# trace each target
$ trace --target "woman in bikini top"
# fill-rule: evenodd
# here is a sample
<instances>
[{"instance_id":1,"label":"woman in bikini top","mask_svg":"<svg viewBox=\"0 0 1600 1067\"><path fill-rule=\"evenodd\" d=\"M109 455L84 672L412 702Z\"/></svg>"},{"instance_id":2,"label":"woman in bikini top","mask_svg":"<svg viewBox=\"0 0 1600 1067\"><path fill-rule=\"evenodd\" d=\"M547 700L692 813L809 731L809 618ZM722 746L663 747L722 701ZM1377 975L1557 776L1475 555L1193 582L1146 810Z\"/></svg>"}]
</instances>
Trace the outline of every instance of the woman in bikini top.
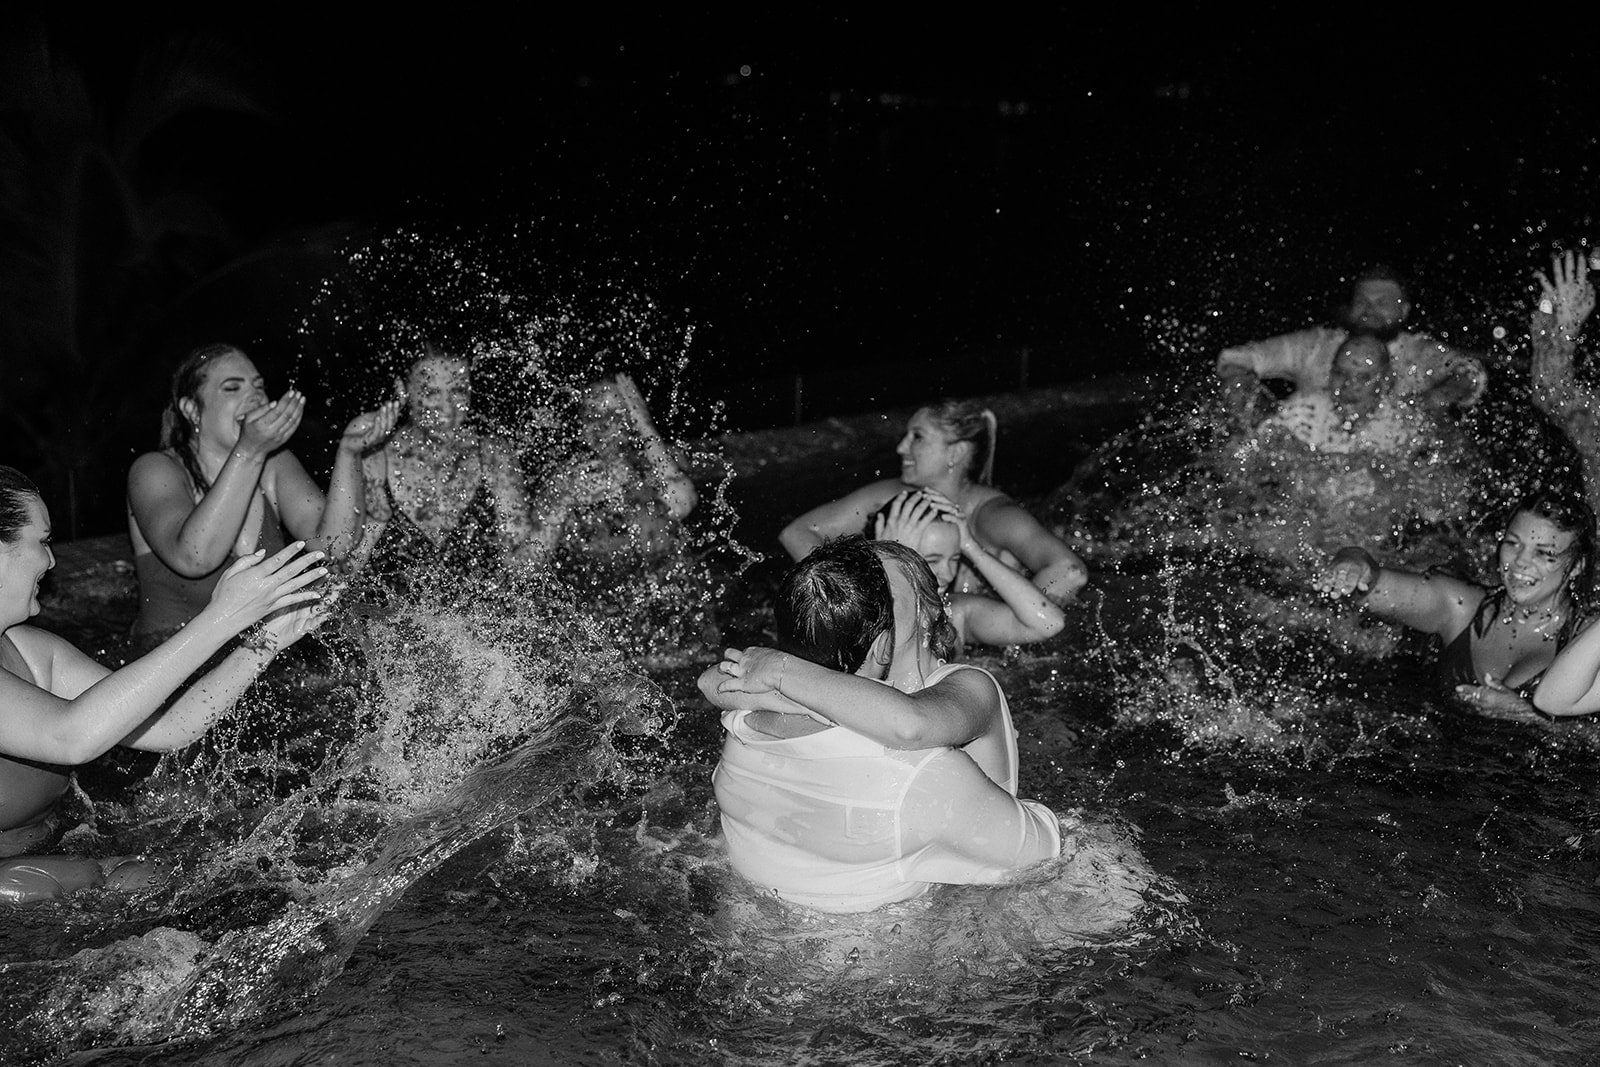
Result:
<instances>
[{"instance_id":1,"label":"woman in bikini top","mask_svg":"<svg viewBox=\"0 0 1600 1067\"><path fill-rule=\"evenodd\" d=\"M406 419L382 447L368 454L362 463L367 521L360 557L370 572L389 585L406 585L407 575L434 572L453 577L494 572L507 560L536 554L548 546L548 540L533 522L516 451L509 442L470 426L471 394L469 361L426 345L425 354L411 365L405 385Z\"/></svg>"},{"instance_id":2,"label":"woman in bikini top","mask_svg":"<svg viewBox=\"0 0 1600 1067\"><path fill-rule=\"evenodd\" d=\"M39 610L38 585L54 564L49 516L36 486L13 468L0 466L0 857L0 899L16 902L59 896L74 889L101 884L115 868L117 881L127 885L144 868L89 858L30 855L58 837L57 803L69 787L73 767L94 759L119 743L153 752L180 748L198 738L227 710L276 653L315 627L323 617L314 604L321 594L306 588L327 574L319 551L306 552L299 541L270 557L258 552L243 557L219 576L209 600L185 628L146 655L113 673L63 639L27 623ZM237 648L173 699L174 692L242 631L265 618L259 638Z\"/></svg>"},{"instance_id":3,"label":"woman in bikini top","mask_svg":"<svg viewBox=\"0 0 1600 1067\"><path fill-rule=\"evenodd\" d=\"M1485 714L1523 716L1535 714L1530 695L1562 646L1572 638L1587 605L1594 551L1594 517L1578 496L1543 490L1523 499L1513 509L1497 546L1497 569L1502 585L1492 589L1440 574L1421 575L1380 566L1366 551L1352 546L1339 550L1315 580L1315 587L1334 599L1355 597L1376 614L1437 637L1441 643L1440 678L1465 704Z\"/></svg>"},{"instance_id":4,"label":"woman in bikini top","mask_svg":"<svg viewBox=\"0 0 1600 1067\"><path fill-rule=\"evenodd\" d=\"M395 401L351 420L340 439L328 494L320 489L286 445L301 421L306 397L292 389L277 401L268 401L262 377L249 357L233 346L217 344L195 349L177 369L163 420L162 450L141 455L130 469L128 487L129 531L141 587L140 610L133 633L153 638L182 626L205 606L219 577L233 562L259 550L281 546L288 535L312 544L336 560L349 554L360 536L364 515L359 466L362 453L390 434L399 408Z\"/></svg>"},{"instance_id":5,"label":"woman in bikini top","mask_svg":"<svg viewBox=\"0 0 1600 1067\"><path fill-rule=\"evenodd\" d=\"M997 429L994 413L974 402L947 400L915 412L896 450L901 459L899 477L877 481L802 514L781 532L780 541L793 559L801 559L823 541L846 534L866 532L876 512L897 495L912 489L932 489L953 504L966 517L973 537L982 548L1008 566L1025 571L1036 586L1057 605L1073 599L1087 581L1087 567L1066 543L1046 529L1030 514L991 484ZM987 592L980 576L964 565L953 588L963 592Z\"/></svg>"}]
</instances>

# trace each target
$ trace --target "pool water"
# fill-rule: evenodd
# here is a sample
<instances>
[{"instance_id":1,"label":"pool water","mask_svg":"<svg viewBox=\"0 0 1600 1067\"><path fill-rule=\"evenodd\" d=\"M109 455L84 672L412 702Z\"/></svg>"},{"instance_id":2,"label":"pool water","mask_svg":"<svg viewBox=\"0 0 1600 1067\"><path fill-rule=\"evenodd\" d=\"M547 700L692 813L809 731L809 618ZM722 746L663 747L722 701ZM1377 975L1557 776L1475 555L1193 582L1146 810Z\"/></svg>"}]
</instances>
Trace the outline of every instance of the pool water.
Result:
<instances>
[{"instance_id":1,"label":"pool water","mask_svg":"<svg viewBox=\"0 0 1600 1067\"><path fill-rule=\"evenodd\" d=\"M710 778L721 744L716 715L693 692L699 663L644 667L608 652L617 620L589 617L582 604L505 589L353 618L341 635L344 668L280 678L276 696L253 711L316 743L316 756L251 746L243 731L184 766L164 766L121 806L101 801L77 844L166 851L181 867L171 887L139 898L93 894L19 911L0 939L0 1059L91 1064L844 1063L1579 1063L1600 1061L1600 1030L1590 1002L1600 940L1600 806L1595 797L1596 735L1582 724L1544 728L1473 718L1433 690L1428 649L1389 628L1319 604L1296 585L1298 561L1212 552L1152 532L1145 542L1096 559L1096 583L1058 639L1021 651L977 657L1005 686L1021 738L1022 790L1065 816L1070 848L1008 887L951 887L864 917L819 916L785 906L739 881L720 856ZM730 642L758 639L760 614L720 620ZM292 769L261 786L274 758Z\"/></svg>"}]
</instances>

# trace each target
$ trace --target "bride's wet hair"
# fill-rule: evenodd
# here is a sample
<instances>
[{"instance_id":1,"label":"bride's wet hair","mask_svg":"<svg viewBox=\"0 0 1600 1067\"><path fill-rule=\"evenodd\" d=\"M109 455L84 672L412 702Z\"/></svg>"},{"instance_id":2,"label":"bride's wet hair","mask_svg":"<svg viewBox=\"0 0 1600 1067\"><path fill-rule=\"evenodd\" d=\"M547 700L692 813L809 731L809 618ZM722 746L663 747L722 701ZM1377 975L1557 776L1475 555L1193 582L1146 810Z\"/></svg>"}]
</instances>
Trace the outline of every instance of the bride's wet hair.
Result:
<instances>
[{"instance_id":1,"label":"bride's wet hair","mask_svg":"<svg viewBox=\"0 0 1600 1067\"><path fill-rule=\"evenodd\" d=\"M947 659L953 655L957 642L957 633L949 616L947 603L930 568L917 552L897 542L879 540L870 542L871 549L883 562L884 566L897 566L906 577L916 597L918 614L926 629L929 646L937 657Z\"/></svg>"},{"instance_id":2,"label":"bride's wet hair","mask_svg":"<svg viewBox=\"0 0 1600 1067\"><path fill-rule=\"evenodd\" d=\"M846 673L854 673L865 663L873 642L884 632L893 640L893 604L887 576L872 546L861 536L849 536L826 542L788 570L779 585L774 609L779 648L791 654Z\"/></svg>"}]
</instances>

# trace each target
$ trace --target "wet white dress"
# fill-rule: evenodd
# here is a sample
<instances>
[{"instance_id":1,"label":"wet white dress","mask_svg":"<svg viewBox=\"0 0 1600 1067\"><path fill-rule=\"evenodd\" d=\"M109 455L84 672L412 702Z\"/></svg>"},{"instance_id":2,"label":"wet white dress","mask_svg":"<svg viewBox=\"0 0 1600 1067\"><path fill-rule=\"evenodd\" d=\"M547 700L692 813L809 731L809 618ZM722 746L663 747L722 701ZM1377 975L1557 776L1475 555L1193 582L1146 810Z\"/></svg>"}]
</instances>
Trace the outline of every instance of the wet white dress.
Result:
<instances>
[{"instance_id":1,"label":"wet white dress","mask_svg":"<svg viewBox=\"0 0 1600 1067\"><path fill-rule=\"evenodd\" d=\"M1016 870L1058 855L1061 846L1057 818L1044 804L1015 798L1017 759L1014 728L1002 694L1000 743L974 742L975 752L959 749L893 750L837 725L799 738L777 738L751 729L745 711L724 712L725 745L713 779L730 861L738 873L789 901L831 912L858 912L919 896L933 883L986 884L1007 881ZM928 677L929 686L956 669L981 669L967 665L947 665Z\"/></svg>"}]
</instances>

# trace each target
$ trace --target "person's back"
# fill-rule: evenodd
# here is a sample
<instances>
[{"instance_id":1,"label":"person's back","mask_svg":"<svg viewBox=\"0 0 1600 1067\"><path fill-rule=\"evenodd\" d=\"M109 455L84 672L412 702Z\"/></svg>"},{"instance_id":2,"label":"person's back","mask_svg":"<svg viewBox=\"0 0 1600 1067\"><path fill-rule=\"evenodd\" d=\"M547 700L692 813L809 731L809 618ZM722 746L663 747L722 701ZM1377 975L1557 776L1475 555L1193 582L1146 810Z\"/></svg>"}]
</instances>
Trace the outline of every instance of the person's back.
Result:
<instances>
[{"instance_id":1,"label":"person's back","mask_svg":"<svg viewBox=\"0 0 1600 1067\"><path fill-rule=\"evenodd\" d=\"M701 676L701 690L724 710L724 753L713 778L731 864L742 876L788 900L827 911L862 911L922 894L932 882L985 884L1004 880L1017 868L1057 855L1060 845L1056 818L1044 805L1016 799L1017 757L1014 728L1001 693L992 728L963 748L894 749L843 727L826 725L783 696L748 701L749 707L729 707L736 697L718 691L718 667ZM792 570L780 592L779 627L786 644L814 665L859 663L855 674L881 682L895 641L889 583L894 575L859 538L825 545ZM999 690L985 670L946 664L926 676L929 687L958 672L975 672ZM796 624L791 606L809 598L813 617ZM838 599L855 602L841 610Z\"/></svg>"},{"instance_id":2,"label":"person's back","mask_svg":"<svg viewBox=\"0 0 1600 1067\"><path fill-rule=\"evenodd\" d=\"M726 732L724 750L713 780L731 865L749 881L771 888L785 899L825 911L863 911L920 895L936 882L979 884L999 882L1019 866L1057 855L1060 835L1054 815L1040 803L1006 798L1025 818L992 818L994 786L987 773L999 770L1015 789L1016 766L983 768L964 750L945 748L906 751L890 749L842 727L824 727L792 737L778 737L755 728L747 711L726 711L721 718Z\"/></svg>"}]
</instances>

